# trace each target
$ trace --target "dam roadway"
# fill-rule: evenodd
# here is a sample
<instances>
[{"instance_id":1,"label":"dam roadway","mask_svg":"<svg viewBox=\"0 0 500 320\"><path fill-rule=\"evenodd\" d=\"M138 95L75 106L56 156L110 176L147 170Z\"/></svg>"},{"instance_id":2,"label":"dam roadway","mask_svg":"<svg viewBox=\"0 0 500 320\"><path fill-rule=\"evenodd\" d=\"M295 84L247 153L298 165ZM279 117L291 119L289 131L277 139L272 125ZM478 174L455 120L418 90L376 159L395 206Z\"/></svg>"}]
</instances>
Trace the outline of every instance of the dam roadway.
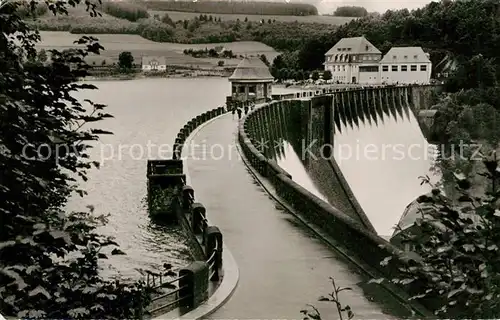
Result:
<instances>
[{"instance_id":1,"label":"dam roadway","mask_svg":"<svg viewBox=\"0 0 500 320\"><path fill-rule=\"evenodd\" d=\"M290 214L286 213L254 180L245 164L241 159L236 147L237 121L232 114L226 114L203 127L187 141L183 156L189 169L190 183L196 192L196 197L206 208L209 219L220 228L224 236L224 241L238 264L240 275L239 284L229 300L206 319L300 319L304 317L299 312L309 303L315 305L325 317L338 314L334 304L329 302L318 302L317 298L322 295L328 295L332 290L329 277L334 277L338 286L351 287L352 291L341 292L341 302L350 306L354 312L356 319L387 319L396 318L383 312L383 308L371 300L359 285L367 280L357 269L315 236Z\"/></svg>"}]
</instances>

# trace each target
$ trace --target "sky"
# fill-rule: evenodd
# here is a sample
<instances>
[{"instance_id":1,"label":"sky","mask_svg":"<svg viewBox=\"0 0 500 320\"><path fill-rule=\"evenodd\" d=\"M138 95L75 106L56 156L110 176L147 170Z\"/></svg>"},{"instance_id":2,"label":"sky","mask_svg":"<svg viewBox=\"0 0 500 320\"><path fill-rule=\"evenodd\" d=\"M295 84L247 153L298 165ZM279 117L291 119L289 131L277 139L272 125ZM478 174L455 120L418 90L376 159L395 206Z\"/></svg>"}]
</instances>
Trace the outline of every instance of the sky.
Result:
<instances>
[{"instance_id":1,"label":"sky","mask_svg":"<svg viewBox=\"0 0 500 320\"><path fill-rule=\"evenodd\" d=\"M314 4L318 9L319 14L329 14L333 13L338 6L361 6L366 8L370 12L374 12L374 11L383 13L387 10L392 9L401 9L403 8L414 9L422 7L431 2L430 0L362 0L303 0L303 2Z\"/></svg>"}]
</instances>

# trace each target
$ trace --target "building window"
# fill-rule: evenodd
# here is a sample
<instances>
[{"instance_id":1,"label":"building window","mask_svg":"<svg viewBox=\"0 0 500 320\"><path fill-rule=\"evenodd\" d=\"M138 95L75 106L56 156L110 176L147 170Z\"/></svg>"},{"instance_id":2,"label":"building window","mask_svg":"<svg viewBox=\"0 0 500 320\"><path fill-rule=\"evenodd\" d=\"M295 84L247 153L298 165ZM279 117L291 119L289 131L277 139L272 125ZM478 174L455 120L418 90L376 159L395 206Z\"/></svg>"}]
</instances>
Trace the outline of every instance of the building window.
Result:
<instances>
[{"instance_id":1,"label":"building window","mask_svg":"<svg viewBox=\"0 0 500 320\"><path fill-rule=\"evenodd\" d=\"M365 47L366 51L369 51L369 46L367 44Z\"/></svg>"},{"instance_id":2,"label":"building window","mask_svg":"<svg viewBox=\"0 0 500 320\"><path fill-rule=\"evenodd\" d=\"M239 86L238 91L240 93L245 93L245 87L243 86Z\"/></svg>"},{"instance_id":3,"label":"building window","mask_svg":"<svg viewBox=\"0 0 500 320\"><path fill-rule=\"evenodd\" d=\"M414 55L414 59L417 59L418 57L418 55Z\"/></svg>"},{"instance_id":4,"label":"building window","mask_svg":"<svg viewBox=\"0 0 500 320\"><path fill-rule=\"evenodd\" d=\"M410 70L413 71L417 71L417 65L411 65Z\"/></svg>"},{"instance_id":5,"label":"building window","mask_svg":"<svg viewBox=\"0 0 500 320\"><path fill-rule=\"evenodd\" d=\"M377 66L360 66L359 69L360 72L377 72L379 71L379 67Z\"/></svg>"},{"instance_id":6,"label":"building window","mask_svg":"<svg viewBox=\"0 0 500 320\"><path fill-rule=\"evenodd\" d=\"M393 57L394 60L397 58L395 54Z\"/></svg>"},{"instance_id":7,"label":"building window","mask_svg":"<svg viewBox=\"0 0 500 320\"><path fill-rule=\"evenodd\" d=\"M382 71L385 72L389 71L389 67L387 65L383 65L382 67Z\"/></svg>"},{"instance_id":8,"label":"building window","mask_svg":"<svg viewBox=\"0 0 500 320\"><path fill-rule=\"evenodd\" d=\"M420 71L427 71L427 67L426 69L427 66L425 65L421 65L420 67Z\"/></svg>"},{"instance_id":9,"label":"building window","mask_svg":"<svg viewBox=\"0 0 500 320\"><path fill-rule=\"evenodd\" d=\"M253 86L249 86L249 93L256 93L256 87L254 84Z\"/></svg>"},{"instance_id":10,"label":"building window","mask_svg":"<svg viewBox=\"0 0 500 320\"><path fill-rule=\"evenodd\" d=\"M352 60L355 61L356 60L356 56L352 56Z\"/></svg>"},{"instance_id":11,"label":"building window","mask_svg":"<svg viewBox=\"0 0 500 320\"><path fill-rule=\"evenodd\" d=\"M347 51L351 51L351 48L347 48Z\"/></svg>"},{"instance_id":12,"label":"building window","mask_svg":"<svg viewBox=\"0 0 500 320\"><path fill-rule=\"evenodd\" d=\"M346 66L344 64L343 69L343 71L346 71Z\"/></svg>"},{"instance_id":13,"label":"building window","mask_svg":"<svg viewBox=\"0 0 500 320\"><path fill-rule=\"evenodd\" d=\"M409 57L406 55L405 54L404 59L407 59Z\"/></svg>"},{"instance_id":14,"label":"building window","mask_svg":"<svg viewBox=\"0 0 500 320\"><path fill-rule=\"evenodd\" d=\"M237 92L237 87L236 86L232 86L232 92L235 93Z\"/></svg>"},{"instance_id":15,"label":"building window","mask_svg":"<svg viewBox=\"0 0 500 320\"><path fill-rule=\"evenodd\" d=\"M396 65L394 65L391 67L391 71L398 71L398 66Z\"/></svg>"},{"instance_id":16,"label":"building window","mask_svg":"<svg viewBox=\"0 0 500 320\"><path fill-rule=\"evenodd\" d=\"M341 48L337 48L338 51L341 51Z\"/></svg>"},{"instance_id":17,"label":"building window","mask_svg":"<svg viewBox=\"0 0 500 320\"><path fill-rule=\"evenodd\" d=\"M407 71L407 66L406 65L402 65L401 67L401 71Z\"/></svg>"}]
</instances>

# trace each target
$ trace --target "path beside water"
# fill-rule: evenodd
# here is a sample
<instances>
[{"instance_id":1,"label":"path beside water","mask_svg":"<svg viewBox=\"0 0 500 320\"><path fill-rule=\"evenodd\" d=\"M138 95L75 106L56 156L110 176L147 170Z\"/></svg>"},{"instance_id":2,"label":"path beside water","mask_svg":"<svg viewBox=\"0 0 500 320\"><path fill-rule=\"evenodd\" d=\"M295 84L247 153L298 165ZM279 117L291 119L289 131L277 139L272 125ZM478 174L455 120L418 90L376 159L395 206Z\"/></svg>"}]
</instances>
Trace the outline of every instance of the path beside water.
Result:
<instances>
[{"instance_id":1,"label":"path beside water","mask_svg":"<svg viewBox=\"0 0 500 320\"><path fill-rule=\"evenodd\" d=\"M338 315L333 303L317 302L317 297L331 293L330 276L335 278L338 285L352 287L352 291L342 292L342 302L351 306L357 319L388 319L392 318L382 312L380 307L363 296L363 290L357 285L361 280L361 276L340 257L318 239L293 216L279 209L277 205L253 179L245 165L240 158L236 148L237 122L230 113L203 127L192 139L195 145L185 149L192 187L195 191L195 197L206 207L209 220L221 229L225 243L235 258L240 270L240 280L236 290L228 302L208 318L213 319L302 319L300 311L308 303L315 304L326 319Z\"/></svg>"}]
</instances>

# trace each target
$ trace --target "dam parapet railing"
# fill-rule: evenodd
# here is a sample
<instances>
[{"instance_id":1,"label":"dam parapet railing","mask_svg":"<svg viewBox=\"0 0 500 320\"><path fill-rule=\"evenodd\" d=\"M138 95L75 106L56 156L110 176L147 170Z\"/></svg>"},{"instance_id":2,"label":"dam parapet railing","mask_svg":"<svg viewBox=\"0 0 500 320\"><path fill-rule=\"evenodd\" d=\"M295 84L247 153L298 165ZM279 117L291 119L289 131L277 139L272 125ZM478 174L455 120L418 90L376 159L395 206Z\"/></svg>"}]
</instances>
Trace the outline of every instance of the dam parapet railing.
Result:
<instances>
[{"instance_id":1,"label":"dam parapet railing","mask_svg":"<svg viewBox=\"0 0 500 320\"><path fill-rule=\"evenodd\" d=\"M198 127L204 123L212 119L229 111L228 109L223 106L205 112L193 118L184 125L179 131L175 140L174 145L173 159L180 159L184 144L186 140L193 131Z\"/></svg>"},{"instance_id":2,"label":"dam parapet railing","mask_svg":"<svg viewBox=\"0 0 500 320\"><path fill-rule=\"evenodd\" d=\"M225 107L217 107L193 118L182 127L176 137L172 159L160 160L147 160L147 186L150 215L152 211L151 205L154 200L168 203L169 210L155 211L155 219L165 222L180 224L186 233L195 259L192 263L178 270L161 273L148 273L145 280L147 286L156 289L159 293L155 294L150 305L146 309L147 314L152 317L158 316L179 308L180 313L184 314L196 308L208 299L215 286L219 284L223 274L223 262L222 258L223 244L223 237L218 227L210 225L207 218L205 207L200 203L195 201L194 189L186 184L186 176L183 171L184 163L180 158L183 146L187 138L197 127L214 118L227 112ZM156 191L169 193L169 197L156 199L152 199Z\"/></svg>"},{"instance_id":3,"label":"dam parapet railing","mask_svg":"<svg viewBox=\"0 0 500 320\"><path fill-rule=\"evenodd\" d=\"M186 184L185 175L182 171L183 165L182 160L170 159L166 160L148 160L148 189L163 188L173 188L174 192L169 200L177 221L187 233L195 260L190 264L176 271L170 271L167 276L160 274L147 274L146 285L159 291L153 298L151 304L146 310L153 317L169 312L178 307L181 313L185 313L194 309L209 298L211 283L217 285L221 278L223 262L222 258L223 242L222 234L218 227L209 225L206 215L206 209L201 203L195 202L194 189ZM165 212L164 214L172 214L172 212ZM160 174L157 172L170 172ZM173 221L170 217L167 221Z\"/></svg>"},{"instance_id":4,"label":"dam parapet railing","mask_svg":"<svg viewBox=\"0 0 500 320\"><path fill-rule=\"evenodd\" d=\"M281 95L278 100L258 106L240 121L238 132L238 140L245 157L252 167L263 177L270 181L276 191L277 196L285 201L299 214L341 244L356 261L361 261L372 269L377 274L387 279L396 279L401 276L400 270L406 268L406 264L397 259L391 259L385 266L380 265L387 257L406 256L407 253L382 238L369 228L319 198L293 180L291 175L282 168L272 159L268 158L257 149L258 137L252 134L258 131L257 125L261 125L260 119L273 112L265 110L276 108L289 108L295 99L301 100L301 108L312 109L313 101L326 93L313 91L309 96L301 97L293 96L293 94ZM367 102L369 98L376 96L381 97L385 94L391 99L390 103L397 103L403 101L410 104L416 91L429 86L368 88L361 89L336 90L325 94L334 96L332 100L339 100L340 94L352 100L344 102L352 104L352 101ZM386 288L400 297L400 301L405 301L413 306L421 315L426 316L432 315L428 309L433 309L435 302L430 299L409 301L409 297L416 291L418 284L411 284L404 289L384 282ZM382 90L374 96L374 90ZM330 161L336 163L332 155ZM414 257L417 261L419 257ZM343 182L348 185L347 181Z\"/></svg>"}]
</instances>

